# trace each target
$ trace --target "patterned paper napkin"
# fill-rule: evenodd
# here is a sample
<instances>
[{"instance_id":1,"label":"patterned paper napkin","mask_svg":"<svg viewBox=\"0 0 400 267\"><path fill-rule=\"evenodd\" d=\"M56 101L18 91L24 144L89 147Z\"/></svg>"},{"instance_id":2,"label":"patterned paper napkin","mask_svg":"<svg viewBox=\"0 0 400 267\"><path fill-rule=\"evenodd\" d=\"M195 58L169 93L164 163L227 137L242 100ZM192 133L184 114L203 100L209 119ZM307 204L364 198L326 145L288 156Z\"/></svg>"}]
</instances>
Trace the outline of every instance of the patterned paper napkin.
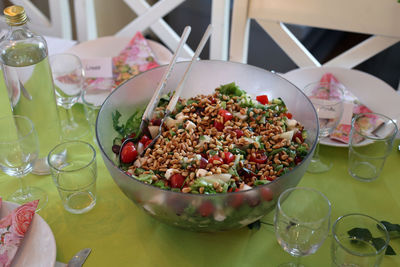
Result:
<instances>
[{"instance_id":1,"label":"patterned paper napkin","mask_svg":"<svg viewBox=\"0 0 400 267\"><path fill-rule=\"evenodd\" d=\"M352 118L356 115L362 113L370 113L374 111L372 111L358 100L356 96L349 91L350 90L345 89L344 96L344 107L342 118L338 126L333 131L330 135L330 139L337 141L347 144L349 143L349 134L350 136ZM356 127L362 128L364 132L365 131L371 132L378 128L382 123L376 116L372 115L366 120L356 122ZM320 82L326 82L330 84L341 84L338 80L334 75L330 73L326 73L321 78ZM359 139L358 142L363 140Z\"/></svg>"},{"instance_id":2,"label":"patterned paper napkin","mask_svg":"<svg viewBox=\"0 0 400 267\"><path fill-rule=\"evenodd\" d=\"M10 266L13 259L23 240L24 236L28 229L35 213L36 208L38 204L39 200L36 200L29 203L24 204L20 206L14 210L4 218L0 219L0 267L6 267ZM1 207L1 197L0 199L0 209Z\"/></svg>"},{"instance_id":3,"label":"patterned paper napkin","mask_svg":"<svg viewBox=\"0 0 400 267\"><path fill-rule=\"evenodd\" d=\"M127 46L120 52L118 56L112 58L113 66L113 78L98 78L94 77L86 79L86 91L95 90L112 90L130 78L138 74L158 66L160 65L156 61L154 54L147 41L140 32L137 32Z\"/></svg>"}]
</instances>

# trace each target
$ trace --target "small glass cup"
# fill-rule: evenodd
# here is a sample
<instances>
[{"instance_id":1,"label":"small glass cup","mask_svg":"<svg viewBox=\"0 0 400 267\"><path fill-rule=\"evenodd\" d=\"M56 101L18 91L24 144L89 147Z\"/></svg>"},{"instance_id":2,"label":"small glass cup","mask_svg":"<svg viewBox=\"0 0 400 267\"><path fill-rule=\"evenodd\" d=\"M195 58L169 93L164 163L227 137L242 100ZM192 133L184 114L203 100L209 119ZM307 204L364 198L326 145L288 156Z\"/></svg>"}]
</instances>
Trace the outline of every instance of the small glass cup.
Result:
<instances>
[{"instance_id":1,"label":"small glass cup","mask_svg":"<svg viewBox=\"0 0 400 267\"><path fill-rule=\"evenodd\" d=\"M352 121L352 125L350 134L349 151L349 163L348 168L350 175L359 180L369 182L378 178L386 160L392 149L394 139L398 131L396 123L391 119L383 115L375 113L362 113L355 116Z\"/></svg>"},{"instance_id":2,"label":"small glass cup","mask_svg":"<svg viewBox=\"0 0 400 267\"><path fill-rule=\"evenodd\" d=\"M96 152L91 144L81 141L68 141L70 142L61 143L51 150L48 156L48 163L51 169L53 180L57 188L65 209L70 212L76 214L84 213L89 211L96 205L96 183L97 175Z\"/></svg>"},{"instance_id":3,"label":"small glass cup","mask_svg":"<svg viewBox=\"0 0 400 267\"><path fill-rule=\"evenodd\" d=\"M390 240L388 231L382 223L375 219L367 215L354 213L342 216L337 219L332 228L333 238L331 249L331 254L333 266L375 266L373 267L379 266L381 262L389 241Z\"/></svg>"}]
</instances>

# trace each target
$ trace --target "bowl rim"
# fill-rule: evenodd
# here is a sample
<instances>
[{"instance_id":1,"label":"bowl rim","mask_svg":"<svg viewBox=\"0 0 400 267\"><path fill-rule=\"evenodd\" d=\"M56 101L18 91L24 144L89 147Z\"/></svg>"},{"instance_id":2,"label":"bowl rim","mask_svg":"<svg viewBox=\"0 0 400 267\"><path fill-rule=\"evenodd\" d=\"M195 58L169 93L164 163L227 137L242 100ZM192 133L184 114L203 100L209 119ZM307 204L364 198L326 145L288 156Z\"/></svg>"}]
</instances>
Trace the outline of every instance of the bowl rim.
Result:
<instances>
[{"instance_id":1,"label":"bowl rim","mask_svg":"<svg viewBox=\"0 0 400 267\"><path fill-rule=\"evenodd\" d=\"M228 192L208 194L191 194L164 189L155 186L144 182L134 178L118 167L105 151L99 140L98 124L99 122L99 114L102 112L104 105L112 96L118 89L133 79L153 70L166 67L166 65L161 65L151 69L138 74L130 78L126 81L114 89L106 98L101 106L96 119L95 130L96 138L98 146L102 153L105 157L117 171L121 173L130 179L149 187L155 189L164 191L172 194L183 195L191 195L191 197L210 197L215 196L222 197L228 195L241 194L250 192L256 189L259 190L263 188L269 187L273 184L282 179L286 177L295 169L299 167L310 157L312 153L308 153L302 161L297 165L289 172L283 175L278 177L274 180L266 184L257 186L250 189L236 192ZM287 82L296 88L306 99L309 103L314 113L317 129L315 139L310 151L314 151L316 146L318 142L318 138L320 129L319 124L317 113L311 101L302 90L293 83L281 76L272 71L269 71L265 69L255 66L239 62L228 61L220 60L198 60L204 62L221 62L225 64L240 65L244 65L248 67L267 72ZM180 61L175 64L186 64L191 61Z\"/></svg>"}]
</instances>

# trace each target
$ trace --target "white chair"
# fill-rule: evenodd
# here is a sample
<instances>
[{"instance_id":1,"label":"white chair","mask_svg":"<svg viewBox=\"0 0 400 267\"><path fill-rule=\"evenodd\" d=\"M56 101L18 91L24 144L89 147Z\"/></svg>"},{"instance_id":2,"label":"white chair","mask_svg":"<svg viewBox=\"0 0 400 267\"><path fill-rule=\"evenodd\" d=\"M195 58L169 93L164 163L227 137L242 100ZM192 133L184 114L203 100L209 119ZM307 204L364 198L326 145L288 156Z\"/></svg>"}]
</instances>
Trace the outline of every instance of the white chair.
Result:
<instances>
[{"instance_id":1,"label":"white chair","mask_svg":"<svg viewBox=\"0 0 400 267\"><path fill-rule=\"evenodd\" d=\"M370 34L372 36L352 48L323 64L324 66L352 68L385 49L400 41L400 4L394 0L334 0L305 0L301 1L295 0L235 0L232 13L230 48L230 60L247 63L249 35L249 25L251 18L256 21L299 67L321 66L321 64L301 43L289 30L284 23L294 24L352 32Z\"/></svg>"},{"instance_id":2,"label":"white chair","mask_svg":"<svg viewBox=\"0 0 400 267\"><path fill-rule=\"evenodd\" d=\"M50 16L50 19L46 17L41 10L34 5L30 0L11 0L9 1L16 5L20 5L24 7L26 12L29 19L29 24L31 29L36 32L42 35L49 36L57 37L70 40L72 39L71 15L70 12L69 0L48 0L48 4ZM1 16L0 21L0 27L3 29L7 28L5 21L4 16Z\"/></svg>"},{"instance_id":3,"label":"white chair","mask_svg":"<svg viewBox=\"0 0 400 267\"><path fill-rule=\"evenodd\" d=\"M151 6L144 0L123 0L138 16L127 25L114 34L117 36L127 36L131 37L137 31L143 31L149 28L167 47L174 51L178 44L180 37L162 18L186 0L160 0ZM210 58L225 60L228 58L229 13L230 5L230 0L213 0L211 13L212 17L211 22L214 28L211 38L210 53ZM95 5L94 0L74 0L75 21L77 26L77 37L78 41L85 41L98 38L96 23ZM182 57L191 58L195 52L186 44L182 52Z\"/></svg>"}]
</instances>

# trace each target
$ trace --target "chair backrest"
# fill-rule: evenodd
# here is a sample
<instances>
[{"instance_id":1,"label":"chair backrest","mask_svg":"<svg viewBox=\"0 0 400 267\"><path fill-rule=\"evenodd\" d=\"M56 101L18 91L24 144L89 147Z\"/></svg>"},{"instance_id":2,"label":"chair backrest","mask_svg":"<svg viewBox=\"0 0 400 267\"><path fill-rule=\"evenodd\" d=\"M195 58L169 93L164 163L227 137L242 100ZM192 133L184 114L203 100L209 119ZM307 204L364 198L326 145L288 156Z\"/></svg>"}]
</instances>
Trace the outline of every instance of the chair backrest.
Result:
<instances>
[{"instance_id":1,"label":"chair backrest","mask_svg":"<svg viewBox=\"0 0 400 267\"><path fill-rule=\"evenodd\" d=\"M256 21L299 67L321 66L321 64L301 43L283 23L295 24L321 28L369 34L372 36L327 62L323 66L332 66L352 68L385 49L400 41L400 4L395 0L319 0L240 0L235 0L232 15L230 45L230 60L247 63L247 59L249 35L249 25L251 18Z\"/></svg>"},{"instance_id":2,"label":"chair backrest","mask_svg":"<svg viewBox=\"0 0 400 267\"><path fill-rule=\"evenodd\" d=\"M48 0L48 5L49 9L50 19L38 8L29 0L11 0L12 3L16 5L20 5L24 7L26 11L27 15L29 19L29 25L32 30L42 35L64 38L65 39L71 40L72 38L71 13L70 12L69 0ZM4 16L1 16L0 21L0 28L7 28L5 21Z\"/></svg>"},{"instance_id":3,"label":"chair backrest","mask_svg":"<svg viewBox=\"0 0 400 267\"><path fill-rule=\"evenodd\" d=\"M124 1L127 6L132 9L137 16L134 20L115 33L116 36L133 36L138 31L143 31L150 28L154 34L169 48L174 51L178 45L180 37L162 18L168 14L186 0L159 0L154 5L150 5L144 0L118 0ZM212 0L211 22L214 28L210 43L210 58L225 60L228 58L228 50L229 22L230 0ZM74 7L77 32L77 38L80 42L97 38L98 37L96 23L95 5L94 0L82 0L78 1L74 0ZM182 57L191 58L195 52L186 44L182 52Z\"/></svg>"}]
</instances>

